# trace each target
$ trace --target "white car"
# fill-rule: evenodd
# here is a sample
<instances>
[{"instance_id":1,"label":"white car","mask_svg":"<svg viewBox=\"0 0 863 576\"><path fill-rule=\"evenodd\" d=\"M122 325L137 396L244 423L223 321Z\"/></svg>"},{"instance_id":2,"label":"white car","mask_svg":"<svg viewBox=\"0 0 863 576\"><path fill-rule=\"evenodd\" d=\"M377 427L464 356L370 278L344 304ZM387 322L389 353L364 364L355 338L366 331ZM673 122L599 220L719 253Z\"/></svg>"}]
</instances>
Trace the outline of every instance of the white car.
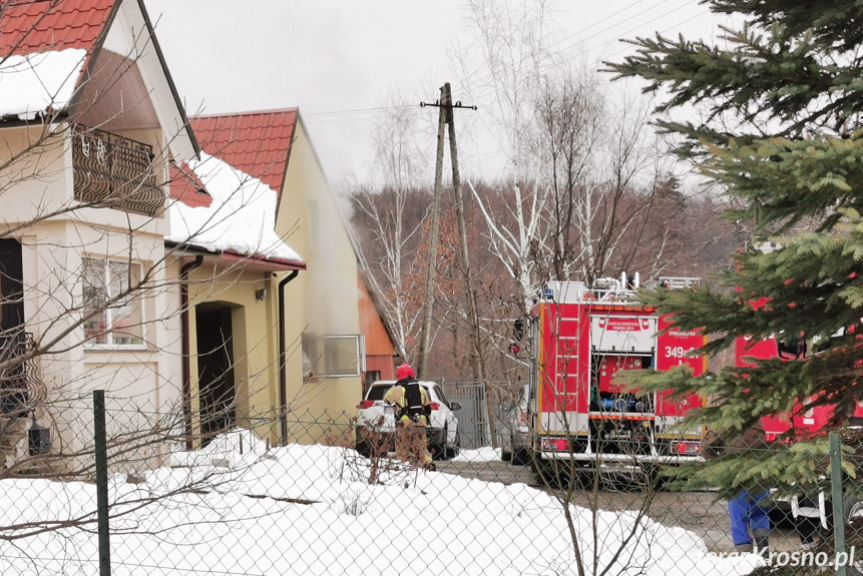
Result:
<instances>
[{"instance_id":1,"label":"white car","mask_svg":"<svg viewBox=\"0 0 863 576\"><path fill-rule=\"evenodd\" d=\"M374 450L391 451L393 447L395 424L395 407L385 403L383 399L388 390L397 383L394 381L379 381L372 384L366 393L364 400L360 402L356 425L356 449L366 457ZM420 385L425 389L431 403L431 420L428 435L429 449L436 460L450 458L458 454L460 447L460 440L457 419L454 412L461 409L461 404L457 402L450 403L439 384L432 381L420 381Z\"/></svg>"}]
</instances>

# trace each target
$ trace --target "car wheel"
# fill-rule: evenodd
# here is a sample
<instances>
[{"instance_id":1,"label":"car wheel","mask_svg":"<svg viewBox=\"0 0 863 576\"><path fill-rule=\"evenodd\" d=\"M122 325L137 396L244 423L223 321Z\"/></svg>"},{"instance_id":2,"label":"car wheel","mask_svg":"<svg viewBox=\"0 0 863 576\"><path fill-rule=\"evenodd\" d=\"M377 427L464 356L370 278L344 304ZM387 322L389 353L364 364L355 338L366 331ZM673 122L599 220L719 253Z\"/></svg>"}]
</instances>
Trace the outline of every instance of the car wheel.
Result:
<instances>
[{"instance_id":1,"label":"car wheel","mask_svg":"<svg viewBox=\"0 0 863 576\"><path fill-rule=\"evenodd\" d=\"M356 436L357 440L355 446L355 450L362 456L369 459L370 453L370 445L365 439L361 439L362 437L361 429L357 428L356 432Z\"/></svg>"},{"instance_id":2,"label":"car wheel","mask_svg":"<svg viewBox=\"0 0 863 576\"><path fill-rule=\"evenodd\" d=\"M510 440L509 445L505 447L501 447L501 460L505 462L511 461L513 456L513 448L514 444L512 435L510 435Z\"/></svg>"},{"instance_id":3,"label":"car wheel","mask_svg":"<svg viewBox=\"0 0 863 576\"><path fill-rule=\"evenodd\" d=\"M456 429L455 439L453 445L451 452L451 457L457 456L460 452L460 435L458 429Z\"/></svg>"},{"instance_id":4,"label":"car wheel","mask_svg":"<svg viewBox=\"0 0 863 576\"><path fill-rule=\"evenodd\" d=\"M447 447L448 429L448 424L445 424L442 435L441 439L440 444L435 444L433 448L433 452L432 456L434 460L445 460L449 458L449 451Z\"/></svg>"},{"instance_id":5,"label":"car wheel","mask_svg":"<svg viewBox=\"0 0 863 576\"><path fill-rule=\"evenodd\" d=\"M850 496L843 501L843 513L846 523L850 522L856 518L863 517L863 500L855 496Z\"/></svg>"}]
</instances>

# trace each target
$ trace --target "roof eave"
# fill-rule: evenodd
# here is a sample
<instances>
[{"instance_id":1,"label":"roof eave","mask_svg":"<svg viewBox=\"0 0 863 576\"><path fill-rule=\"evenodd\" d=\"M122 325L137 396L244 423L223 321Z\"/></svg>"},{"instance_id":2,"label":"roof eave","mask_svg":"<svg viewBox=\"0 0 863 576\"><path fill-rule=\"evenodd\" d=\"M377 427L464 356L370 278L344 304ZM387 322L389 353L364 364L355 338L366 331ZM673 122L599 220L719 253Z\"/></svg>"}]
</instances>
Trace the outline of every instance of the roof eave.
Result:
<instances>
[{"instance_id":1,"label":"roof eave","mask_svg":"<svg viewBox=\"0 0 863 576\"><path fill-rule=\"evenodd\" d=\"M187 114L166 62L152 23L143 0L136 0L145 24L156 55L164 74L185 129L196 158L200 159L201 148L191 128ZM81 75L84 81L80 81L66 109L69 115L74 117L84 92L84 86L93 73L93 69L123 0L115 0L110 13L99 36L87 58L87 63Z\"/></svg>"},{"instance_id":2,"label":"roof eave","mask_svg":"<svg viewBox=\"0 0 863 576\"><path fill-rule=\"evenodd\" d=\"M166 80L169 86L176 104L186 132L190 140L197 159L200 159L201 148L192 129L184 105L173 80L166 62L149 15L144 4L144 0L137 0L138 4L147 27L150 38L157 56L165 75Z\"/></svg>"},{"instance_id":3,"label":"roof eave","mask_svg":"<svg viewBox=\"0 0 863 576\"><path fill-rule=\"evenodd\" d=\"M179 252L187 253L193 255L200 255L268 270L279 271L306 270L306 263L302 261L296 261L279 258L268 258L258 255L246 255L232 251L211 250L202 246L189 243L183 243L169 240L165 240L166 247L172 248Z\"/></svg>"}]
</instances>

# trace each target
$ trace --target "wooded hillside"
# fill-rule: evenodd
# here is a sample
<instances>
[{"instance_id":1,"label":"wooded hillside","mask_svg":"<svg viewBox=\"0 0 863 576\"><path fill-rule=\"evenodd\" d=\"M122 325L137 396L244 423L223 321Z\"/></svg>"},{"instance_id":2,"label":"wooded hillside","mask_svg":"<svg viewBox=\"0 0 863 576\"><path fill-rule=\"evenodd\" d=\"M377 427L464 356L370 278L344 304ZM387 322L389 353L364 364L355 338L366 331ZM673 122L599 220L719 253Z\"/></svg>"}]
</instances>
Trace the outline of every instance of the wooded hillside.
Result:
<instances>
[{"instance_id":1,"label":"wooded hillside","mask_svg":"<svg viewBox=\"0 0 863 576\"><path fill-rule=\"evenodd\" d=\"M517 242L518 215L515 184L499 183L465 184L468 241L484 339L484 348L489 381L514 382L522 375L522 363L510 350L515 319L524 317L533 299L548 279L582 280L581 270L590 270L596 278L638 273L643 282L663 276L700 276L725 264L739 242L731 225L717 218L722 206L709 195L685 196L674 179L669 178L654 187L599 194L591 229L597 240L592 247L576 240L557 253L553 246L554 206L550 202L538 210L536 229L523 259L506 250ZM424 283L428 256L429 218L432 190L423 188L399 190L388 187L381 189L362 188L351 195L352 221L368 271L396 339L410 361L415 361L420 330ZM472 374L467 343L467 316L457 256L458 244L451 189L444 194L441 228L431 360L433 377L466 378ZM523 213L535 202L537 184L521 185ZM565 231L571 239L584 237L574 223ZM521 283L529 277L528 293ZM520 346L526 350L526 336Z\"/></svg>"}]
</instances>

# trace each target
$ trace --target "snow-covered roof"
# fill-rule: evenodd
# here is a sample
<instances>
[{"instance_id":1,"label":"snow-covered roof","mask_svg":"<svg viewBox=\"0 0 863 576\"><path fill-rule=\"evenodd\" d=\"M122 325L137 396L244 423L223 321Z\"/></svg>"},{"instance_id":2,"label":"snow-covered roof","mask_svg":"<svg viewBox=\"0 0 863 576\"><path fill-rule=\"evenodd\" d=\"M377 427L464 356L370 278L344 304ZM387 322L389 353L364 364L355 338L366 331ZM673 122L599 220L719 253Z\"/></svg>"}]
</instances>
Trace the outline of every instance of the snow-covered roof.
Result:
<instances>
[{"instance_id":1,"label":"snow-covered roof","mask_svg":"<svg viewBox=\"0 0 863 576\"><path fill-rule=\"evenodd\" d=\"M53 123L57 113L66 113L76 123L91 110L107 106L106 92L114 92L121 101L124 95L133 100L143 99L128 96L139 82L155 108L149 126L158 125L173 132L167 143L174 158L184 159L198 153L198 145L189 127L184 107L170 75L143 0L96 0L0 1L0 118L30 121L45 113ZM90 126L101 125L106 118L102 118ZM136 118L138 128L144 125ZM114 119L116 109L109 114ZM127 64L135 65L133 71Z\"/></svg>"},{"instance_id":2,"label":"snow-covered roof","mask_svg":"<svg viewBox=\"0 0 863 576\"><path fill-rule=\"evenodd\" d=\"M52 109L56 111L64 109L70 104L87 52L82 49L68 49L66 50L24 55L12 55L0 61L0 116L17 115L23 120L33 119L37 113Z\"/></svg>"},{"instance_id":3,"label":"snow-covered roof","mask_svg":"<svg viewBox=\"0 0 863 576\"><path fill-rule=\"evenodd\" d=\"M204 185L212 200L209 205L191 206L180 200L172 201L170 208L171 232L167 240L215 252L224 252L268 259L302 263L300 256L275 233L275 221L277 192L257 179L212 156L202 153L200 160L191 160L187 166ZM172 186L172 196L177 197Z\"/></svg>"},{"instance_id":4,"label":"snow-covered roof","mask_svg":"<svg viewBox=\"0 0 863 576\"><path fill-rule=\"evenodd\" d=\"M11 2L0 11L0 35L3 39L3 47L0 51L0 116L18 115L23 120L33 119L39 112L58 112L68 108L83 72L87 57L97 46L116 6L115 0L61 0L52 2Z\"/></svg>"},{"instance_id":5,"label":"snow-covered roof","mask_svg":"<svg viewBox=\"0 0 863 576\"><path fill-rule=\"evenodd\" d=\"M282 109L195 117L191 119L191 125L204 151L259 179L281 194L296 127L298 113L296 108Z\"/></svg>"}]
</instances>

